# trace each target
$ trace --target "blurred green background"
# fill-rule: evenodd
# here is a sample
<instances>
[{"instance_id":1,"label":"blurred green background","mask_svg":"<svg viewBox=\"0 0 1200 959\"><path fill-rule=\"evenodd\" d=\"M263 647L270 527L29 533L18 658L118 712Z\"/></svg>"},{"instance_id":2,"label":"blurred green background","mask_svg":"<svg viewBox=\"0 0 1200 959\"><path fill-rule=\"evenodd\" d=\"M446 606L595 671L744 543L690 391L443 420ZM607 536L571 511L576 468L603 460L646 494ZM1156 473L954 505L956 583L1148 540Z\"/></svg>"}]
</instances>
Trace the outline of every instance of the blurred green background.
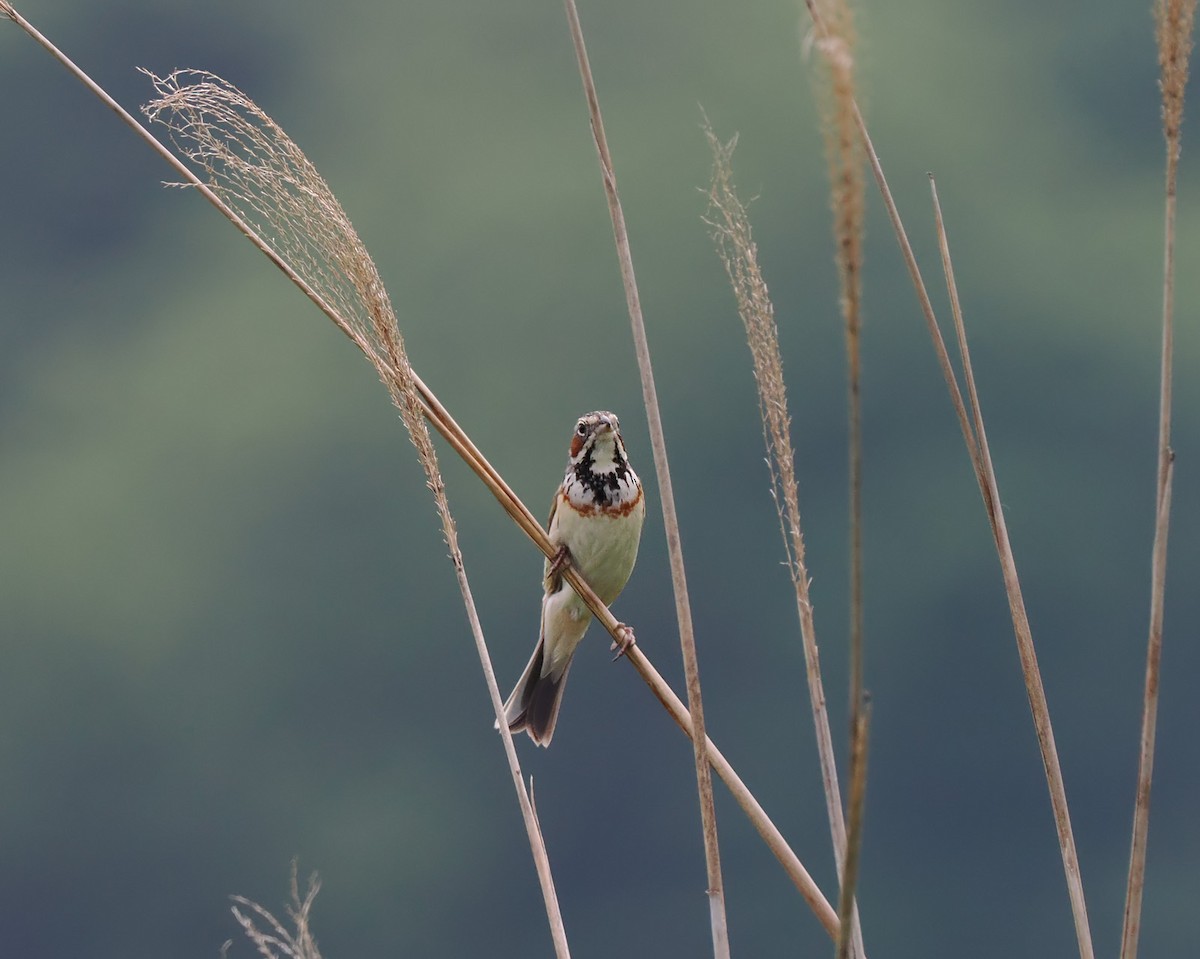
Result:
<instances>
[{"instance_id":1,"label":"blurred green background","mask_svg":"<svg viewBox=\"0 0 1200 959\"><path fill-rule=\"evenodd\" d=\"M0 845L0 955L35 957L213 956L238 931L226 908L233 892L281 907L291 858L324 878L315 926L326 955L550 956L538 888L473 647L421 471L375 374L323 317L197 196L159 187L172 172L12 24L0 23ZM939 285L925 171L938 173L995 457L1057 734L1099 952L1116 953L1129 840L1149 592L1160 306L1162 157L1149 3L861 3L861 80L873 134L932 287ZM130 109L152 96L136 66L208 68L247 90L307 151L354 219L390 288L415 366L536 513L550 500L575 416L599 406L616 410L643 478L654 474L607 215L562 9L553 4L83 3L49 0L20 9ZM844 375L822 151L797 3L619 2L581 6L625 204L675 473L711 732L828 893L834 886L796 623L763 459L749 359L728 288L700 218L709 168L698 103L723 137L740 132L736 179L748 197L781 327L823 664L840 747L844 750L846 589ZM1071 956L1076 948L1048 800L985 516L912 291L872 192L865 329L867 680L875 705L861 907L871 956ZM552 750L519 746L535 789L575 956L699 956L709 945L691 750L626 664L611 665L598 631L583 646ZM1200 184L1189 120L1181 176L1175 443L1178 453L1158 751L1142 952L1192 956L1200 939L1199 699L1200 507L1196 478ZM476 596L505 694L537 633L540 558L448 450L442 458ZM828 940L720 786L719 823L735 956L824 955ZM661 521L652 507L639 568L617 607L654 662L682 690Z\"/></svg>"}]
</instances>

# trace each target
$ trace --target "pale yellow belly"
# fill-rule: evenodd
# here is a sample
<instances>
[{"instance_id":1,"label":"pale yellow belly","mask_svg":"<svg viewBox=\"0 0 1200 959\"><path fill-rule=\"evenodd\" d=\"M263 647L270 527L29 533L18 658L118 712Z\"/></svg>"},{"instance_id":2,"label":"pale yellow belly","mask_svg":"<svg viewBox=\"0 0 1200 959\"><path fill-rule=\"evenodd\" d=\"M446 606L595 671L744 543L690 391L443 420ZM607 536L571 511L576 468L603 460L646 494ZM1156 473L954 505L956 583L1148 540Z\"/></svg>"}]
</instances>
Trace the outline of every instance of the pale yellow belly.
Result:
<instances>
[{"instance_id":1,"label":"pale yellow belly","mask_svg":"<svg viewBox=\"0 0 1200 959\"><path fill-rule=\"evenodd\" d=\"M599 513L583 515L560 503L552 522L549 537L556 546L568 545L575 566L605 604L610 605L617 597L629 579L636 560L645 512L644 498L640 500L626 515L608 516ZM544 674L565 667L592 619L590 611L570 586L564 582L560 590L544 597L542 626L545 645Z\"/></svg>"},{"instance_id":2,"label":"pale yellow belly","mask_svg":"<svg viewBox=\"0 0 1200 959\"><path fill-rule=\"evenodd\" d=\"M625 515L612 516L597 512L590 515L581 514L562 502L556 511L549 534L552 544L568 546L576 567L606 605L612 603L628 581L636 560L645 513L644 497Z\"/></svg>"}]
</instances>

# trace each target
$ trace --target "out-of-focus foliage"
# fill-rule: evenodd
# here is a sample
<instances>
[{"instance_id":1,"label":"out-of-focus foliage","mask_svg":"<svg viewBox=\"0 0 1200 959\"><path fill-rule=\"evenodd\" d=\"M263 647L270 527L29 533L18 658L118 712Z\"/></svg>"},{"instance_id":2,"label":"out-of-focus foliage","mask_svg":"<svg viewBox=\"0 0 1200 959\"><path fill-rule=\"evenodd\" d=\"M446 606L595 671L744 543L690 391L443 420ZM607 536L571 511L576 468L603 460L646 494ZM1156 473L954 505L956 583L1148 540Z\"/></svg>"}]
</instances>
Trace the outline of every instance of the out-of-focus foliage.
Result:
<instances>
[{"instance_id":1,"label":"out-of-focus foliage","mask_svg":"<svg viewBox=\"0 0 1200 959\"><path fill-rule=\"evenodd\" d=\"M0 955L212 955L235 930L227 894L282 903L292 856L325 880L313 921L326 955L548 955L539 895L473 649L420 470L375 374L326 321L196 196L158 187L169 171L11 24L0 26L0 760ZM1045 675L1100 952L1116 950L1132 803L1152 533L1161 239L1161 157L1150 7L927 2L861 7L862 83L877 144L931 283L938 279L924 172L938 173L1002 491ZM309 153L355 221L389 285L416 368L535 510L549 500L575 416L599 406L618 410L643 477L653 474L604 202L564 19L555 4L220 3L185 9L131 0L101 6L53 0L22 11L131 109L152 93L134 66L210 68L250 93ZM730 293L701 221L708 164L697 102L722 135L741 132L736 162L780 320L819 634L835 716L845 709L845 399L823 162L796 5L667 3L582 5L638 269L684 529L710 731L828 891L833 881L793 607L769 497L749 363ZM886 957L1067 955L1075 948L1053 827L984 514L899 256L871 195L865 297L867 683L875 705L861 902L868 951ZM709 934L690 749L624 664L610 665L599 634L582 649L552 750L525 749L575 956L702 955ZM1200 510L1193 466L1200 419L1196 369L1200 187L1186 123L1181 185L1176 480L1160 737L1142 945L1148 955L1184 955L1197 940L1197 643ZM535 638L540 560L469 474L443 456L469 570L503 686L515 679ZM824 948L820 929L731 803L718 796L733 949L748 956ZM640 566L618 606L652 660L681 687L660 524L651 516Z\"/></svg>"}]
</instances>

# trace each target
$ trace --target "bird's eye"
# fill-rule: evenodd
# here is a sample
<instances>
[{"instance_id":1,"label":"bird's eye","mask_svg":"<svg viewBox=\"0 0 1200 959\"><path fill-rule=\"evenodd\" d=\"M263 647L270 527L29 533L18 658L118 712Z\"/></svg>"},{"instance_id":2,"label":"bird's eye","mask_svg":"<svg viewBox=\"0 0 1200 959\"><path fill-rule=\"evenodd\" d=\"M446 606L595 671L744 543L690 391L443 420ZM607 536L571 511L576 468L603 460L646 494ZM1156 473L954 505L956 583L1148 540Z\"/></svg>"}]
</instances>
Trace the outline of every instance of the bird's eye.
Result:
<instances>
[{"instance_id":1,"label":"bird's eye","mask_svg":"<svg viewBox=\"0 0 1200 959\"><path fill-rule=\"evenodd\" d=\"M576 432L578 435L583 436L587 434L587 428L585 422L581 422L577 425Z\"/></svg>"}]
</instances>

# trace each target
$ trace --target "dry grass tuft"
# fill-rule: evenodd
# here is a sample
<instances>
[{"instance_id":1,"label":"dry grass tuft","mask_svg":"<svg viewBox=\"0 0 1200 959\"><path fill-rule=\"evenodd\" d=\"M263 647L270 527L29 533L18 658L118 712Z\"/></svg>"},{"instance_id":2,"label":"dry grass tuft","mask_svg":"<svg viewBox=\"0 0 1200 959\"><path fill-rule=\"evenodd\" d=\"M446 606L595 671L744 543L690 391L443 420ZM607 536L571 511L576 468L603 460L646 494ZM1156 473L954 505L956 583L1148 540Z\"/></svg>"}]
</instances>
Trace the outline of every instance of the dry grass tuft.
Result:
<instances>
[{"instance_id":1,"label":"dry grass tuft","mask_svg":"<svg viewBox=\"0 0 1200 959\"><path fill-rule=\"evenodd\" d=\"M377 269L346 213L323 178L297 145L265 112L233 85L210 73L179 69L162 78L147 72L160 96L142 109L148 119L166 126L178 151L206 172L209 187L250 226L332 309L331 317L355 343L376 368L399 411L427 475L451 550L457 554L456 534L419 395L391 302Z\"/></svg>"},{"instance_id":2,"label":"dry grass tuft","mask_svg":"<svg viewBox=\"0 0 1200 959\"><path fill-rule=\"evenodd\" d=\"M809 581L801 523L785 383L773 304L758 262L757 249L746 208L738 196L732 178L732 158L738 138L722 143L706 120L704 130L714 161L709 196L709 210L705 219L731 283L752 356L764 437L767 449L773 496L778 510L790 572L805 622L811 622L812 609L808 594Z\"/></svg>"},{"instance_id":3,"label":"dry grass tuft","mask_svg":"<svg viewBox=\"0 0 1200 959\"><path fill-rule=\"evenodd\" d=\"M236 904L231 910L246 936L265 959L322 959L310 925L310 915L316 897L320 889L320 882L315 872L310 876L304 896L300 896L297 872L297 864L293 861L290 884L290 901L286 911L293 928L289 929L270 912L257 903L239 895L231 897ZM221 950L222 959L226 957L233 941L228 941Z\"/></svg>"}]
</instances>

